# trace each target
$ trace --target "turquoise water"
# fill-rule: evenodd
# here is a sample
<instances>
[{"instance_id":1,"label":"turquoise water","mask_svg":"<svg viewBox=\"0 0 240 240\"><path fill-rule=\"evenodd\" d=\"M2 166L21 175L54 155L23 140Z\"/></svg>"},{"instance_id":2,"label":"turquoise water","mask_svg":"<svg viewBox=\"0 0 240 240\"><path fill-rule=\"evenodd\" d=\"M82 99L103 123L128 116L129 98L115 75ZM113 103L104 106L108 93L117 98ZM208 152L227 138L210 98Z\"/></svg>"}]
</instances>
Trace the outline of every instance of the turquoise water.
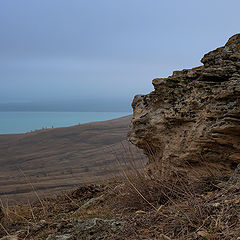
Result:
<instances>
[{"instance_id":1,"label":"turquoise water","mask_svg":"<svg viewBox=\"0 0 240 240\"><path fill-rule=\"evenodd\" d=\"M0 112L0 134L24 133L45 128L59 127L63 127L86 123L91 122L108 120L112 119L117 118L131 114L132 113L126 112Z\"/></svg>"}]
</instances>

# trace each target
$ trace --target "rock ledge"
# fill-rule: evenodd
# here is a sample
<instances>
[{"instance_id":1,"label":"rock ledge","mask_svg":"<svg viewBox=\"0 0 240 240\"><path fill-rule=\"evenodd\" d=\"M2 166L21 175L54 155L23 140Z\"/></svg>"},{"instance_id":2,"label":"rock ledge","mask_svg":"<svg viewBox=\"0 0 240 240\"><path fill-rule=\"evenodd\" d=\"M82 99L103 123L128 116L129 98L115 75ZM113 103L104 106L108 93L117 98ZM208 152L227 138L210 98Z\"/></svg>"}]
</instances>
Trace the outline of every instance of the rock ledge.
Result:
<instances>
[{"instance_id":1,"label":"rock ledge","mask_svg":"<svg viewBox=\"0 0 240 240\"><path fill-rule=\"evenodd\" d=\"M187 163L196 164L202 162L222 164L224 167L233 168L240 162L240 34L236 34L229 39L225 46L219 48L204 55L201 61L204 65L191 69L185 69L181 71L174 71L172 76L165 78L158 78L153 80L154 91L146 95L136 95L132 103L133 111L133 117L131 123L129 135L129 140L140 148L142 148L149 157L149 162L155 161L172 163L175 166L180 167Z\"/></svg>"}]
</instances>

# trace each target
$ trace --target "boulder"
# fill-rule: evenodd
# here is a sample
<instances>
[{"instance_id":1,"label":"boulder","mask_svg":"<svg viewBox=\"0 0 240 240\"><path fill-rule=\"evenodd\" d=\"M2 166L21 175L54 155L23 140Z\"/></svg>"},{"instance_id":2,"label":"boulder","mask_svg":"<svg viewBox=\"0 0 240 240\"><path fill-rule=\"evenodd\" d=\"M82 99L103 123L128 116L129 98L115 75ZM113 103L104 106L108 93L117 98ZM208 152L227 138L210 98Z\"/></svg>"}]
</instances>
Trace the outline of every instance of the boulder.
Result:
<instances>
[{"instance_id":1,"label":"boulder","mask_svg":"<svg viewBox=\"0 0 240 240\"><path fill-rule=\"evenodd\" d=\"M132 103L133 111L133 116L131 121L130 130L128 137L131 142L143 150L149 156L149 164L158 162L162 164L167 163L177 167L183 167L189 165L198 165L203 163L212 164L218 164L228 169L235 168L240 161L240 34L236 34L229 39L225 46L219 48L204 55L201 61L204 65L191 69L185 69L181 71L174 71L172 76L165 78L158 78L153 80L154 91L146 95L136 95Z\"/></svg>"}]
</instances>

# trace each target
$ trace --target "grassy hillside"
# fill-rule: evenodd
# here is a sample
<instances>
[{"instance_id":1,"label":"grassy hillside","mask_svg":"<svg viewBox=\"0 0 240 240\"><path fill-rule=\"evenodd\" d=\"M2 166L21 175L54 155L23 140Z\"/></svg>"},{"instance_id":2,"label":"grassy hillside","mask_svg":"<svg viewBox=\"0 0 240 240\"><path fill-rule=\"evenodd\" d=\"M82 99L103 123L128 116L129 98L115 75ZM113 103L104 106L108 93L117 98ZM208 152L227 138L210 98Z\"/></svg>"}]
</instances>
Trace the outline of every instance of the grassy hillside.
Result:
<instances>
[{"instance_id":1,"label":"grassy hillside","mask_svg":"<svg viewBox=\"0 0 240 240\"><path fill-rule=\"evenodd\" d=\"M107 121L90 123L71 127L42 130L24 134L0 135L0 197L19 200L33 197L33 193L31 184L33 184L40 194L51 194L54 192L88 182L95 181L101 178L114 175L117 171L115 153L123 151L121 143L126 137L131 116L127 116L121 118Z\"/></svg>"}]
</instances>

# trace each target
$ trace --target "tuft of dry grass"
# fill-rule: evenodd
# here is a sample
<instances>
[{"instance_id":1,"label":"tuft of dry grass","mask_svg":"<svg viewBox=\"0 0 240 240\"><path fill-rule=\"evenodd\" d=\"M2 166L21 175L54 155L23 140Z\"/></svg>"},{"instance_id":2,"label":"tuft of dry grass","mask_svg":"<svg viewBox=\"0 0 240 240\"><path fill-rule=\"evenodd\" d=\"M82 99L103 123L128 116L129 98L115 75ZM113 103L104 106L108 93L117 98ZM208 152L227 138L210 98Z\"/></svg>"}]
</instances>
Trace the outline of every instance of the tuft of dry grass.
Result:
<instances>
[{"instance_id":1,"label":"tuft of dry grass","mask_svg":"<svg viewBox=\"0 0 240 240\"><path fill-rule=\"evenodd\" d=\"M186 172L182 169L178 169L159 161L157 156L151 155L155 160L156 165L150 175L141 168L140 170L132 164L132 172L126 172L122 163L123 173L125 180L121 187L117 189L116 197L117 201L115 208L125 213L127 224L121 234L111 239L180 239L184 240L188 239L205 240L240 239L240 178L233 181L228 180L229 176L222 175L222 171L216 166L208 166L204 163L200 164L197 169L196 166L188 166ZM117 159L120 165L121 160Z\"/></svg>"}]
</instances>

